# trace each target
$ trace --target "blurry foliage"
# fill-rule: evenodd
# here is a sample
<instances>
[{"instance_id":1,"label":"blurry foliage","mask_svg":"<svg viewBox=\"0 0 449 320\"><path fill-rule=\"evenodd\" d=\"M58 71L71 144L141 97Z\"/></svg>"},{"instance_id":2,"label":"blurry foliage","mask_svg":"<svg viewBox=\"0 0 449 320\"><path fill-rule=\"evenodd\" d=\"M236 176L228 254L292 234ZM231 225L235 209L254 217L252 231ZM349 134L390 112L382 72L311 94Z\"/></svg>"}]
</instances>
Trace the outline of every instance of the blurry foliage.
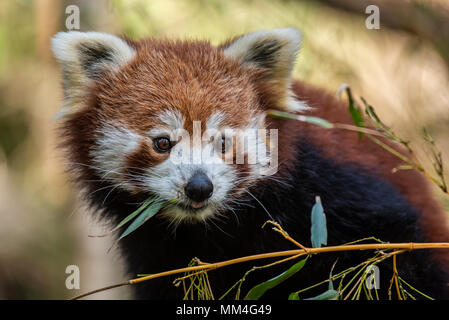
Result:
<instances>
[{"instance_id":1,"label":"blurry foliage","mask_svg":"<svg viewBox=\"0 0 449 320\"><path fill-rule=\"evenodd\" d=\"M28 135L27 118L26 114L22 109L20 111L10 114L4 116L0 115L0 148L3 151L8 161L13 152L18 146L24 142Z\"/></svg>"},{"instance_id":2,"label":"blurry foliage","mask_svg":"<svg viewBox=\"0 0 449 320\"><path fill-rule=\"evenodd\" d=\"M61 173L53 163L53 173L49 174L46 169L53 154L46 153L45 148L49 144L47 132L52 130L53 123L50 115L55 111L50 109L57 103L58 87L54 88L54 95L45 94L45 85L51 84L56 74L52 65L45 64L36 56L36 30L35 9L36 1L26 0L0 1L0 220L0 241L2 245L0 249L0 299L30 299L63 298L70 294L64 284L66 276L65 269L76 257L77 247L74 233L71 226L67 224L67 217L71 210L66 200L65 189L56 183L55 175ZM47 129L41 130L41 125Z\"/></svg>"},{"instance_id":3,"label":"blurry foliage","mask_svg":"<svg viewBox=\"0 0 449 320\"><path fill-rule=\"evenodd\" d=\"M0 4L0 76L6 66L11 63L20 61L23 59L27 59L33 56L34 52L35 27L33 23L33 1L20 0L22 1L2 1Z\"/></svg>"}]
</instances>

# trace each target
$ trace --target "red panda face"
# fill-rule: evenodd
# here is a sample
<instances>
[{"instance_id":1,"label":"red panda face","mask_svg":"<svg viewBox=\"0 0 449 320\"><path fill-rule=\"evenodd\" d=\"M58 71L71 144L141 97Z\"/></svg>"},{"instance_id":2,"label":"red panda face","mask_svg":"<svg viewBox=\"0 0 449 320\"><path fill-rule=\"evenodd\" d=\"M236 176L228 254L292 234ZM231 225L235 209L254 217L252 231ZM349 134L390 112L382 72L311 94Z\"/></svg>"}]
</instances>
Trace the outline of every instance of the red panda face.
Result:
<instances>
[{"instance_id":1,"label":"red panda face","mask_svg":"<svg viewBox=\"0 0 449 320\"><path fill-rule=\"evenodd\" d=\"M249 33L217 48L206 42L151 40L130 42L108 34L71 32L57 34L53 40L53 51L62 65L65 103L62 113L69 154L78 173L88 167L95 178L108 182L112 187L126 191L130 194L150 193L166 200L180 199L161 213L174 221L200 221L233 207L231 203L264 176L264 170L272 167L273 163L266 143L269 138L265 128L265 113L268 108L299 110L305 106L293 98L289 90L290 74L299 44L299 34L294 28Z\"/></svg>"}]
</instances>

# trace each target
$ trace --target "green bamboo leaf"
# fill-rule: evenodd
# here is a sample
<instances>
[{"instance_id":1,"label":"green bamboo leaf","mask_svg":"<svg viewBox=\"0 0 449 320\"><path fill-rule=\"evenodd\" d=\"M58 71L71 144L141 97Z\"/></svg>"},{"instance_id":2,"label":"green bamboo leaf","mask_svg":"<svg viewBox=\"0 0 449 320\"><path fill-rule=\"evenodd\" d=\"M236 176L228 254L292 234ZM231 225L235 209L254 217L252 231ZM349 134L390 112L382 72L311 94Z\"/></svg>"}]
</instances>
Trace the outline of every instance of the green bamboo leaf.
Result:
<instances>
[{"instance_id":1,"label":"green bamboo leaf","mask_svg":"<svg viewBox=\"0 0 449 320\"><path fill-rule=\"evenodd\" d=\"M294 292L290 294L288 298L288 300L299 300L299 294L296 292Z\"/></svg>"},{"instance_id":2,"label":"green bamboo leaf","mask_svg":"<svg viewBox=\"0 0 449 320\"><path fill-rule=\"evenodd\" d=\"M112 231L116 231L128 222L134 218L141 212L146 208L148 207L148 205L155 199L152 197L148 199L147 199L139 208L129 215L118 224Z\"/></svg>"},{"instance_id":3,"label":"green bamboo leaf","mask_svg":"<svg viewBox=\"0 0 449 320\"><path fill-rule=\"evenodd\" d=\"M356 126L360 127L364 127L364 118L359 108L356 107L354 102L351 98L349 101L349 110L352 120ZM361 132L359 132L359 138L361 138L363 137L363 133Z\"/></svg>"},{"instance_id":4,"label":"green bamboo leaf","mask_svg":"<svg viewBox=\"0 0 449 320\"><path fill-rule=\"evenodd\" d=\"M304 116L304 121L307 122L315 124L328 129L333 128L333 124L321 118L309 116Z\"/></svg>"},{"instance_id":5,"label":"green bamboo leaf","mask_svg":"<svg viewBox=\"0 0 449 320\"><path fill-rule=\"evenodd\" d=\"M381 122L373 107L369 105L368 105L365 110L366 114L372 118L375 122L380 123L381 123Z\"/></svg>"},{"instance_id":6,"label":"green bamboo leaf","mask_svg":"<svg viewBox=\"0 0 449 320\"><path fill-rule=\"evenodd\" d=\"M323 245L327 245L327 234L326 217L324 213L324 210L322 206L320 197L316 196L316 202L312 209L311 216L311 242L313 248L319 248Z\"/></svg>"},{"instance_id":7,"label":"green bamboo leaf","mask_svg":"<svg viewBox=\"0 0 449 320\"><path fill-rule=\"evenodd\" d=\"M337 300L338 296L339 296L339 292L331 289L332 290L327 290L327 291L317 296L311 298L303 299L306 300Z\"/></svg>"},{"instance_id":8,"label":"green bamboo leaf","mask_svg":"<svg viewBox=\"0 0 449 320\"><path fill-rule=\"evenodd\" d=\"M333 283L331 279L329 282L329 290L334 290Z\"/></svg>"},{"instance_id":9,"label":"green bamboo leaf","mask_svg":"<svg viewBox=\"0 0 449 320\"><path fill-rule=\"evenodd\" d=\"M111 230L103 234L97 235L89 235L89 237L104 237L109 235L116 231L133 219L141 212L153 201L154 201L154 197L150 197L152 198L147 199L139 208L125 218L115 227Z\"/></svg>"},{"instance_id":10,"label":"green bamboo leaf","mask_svg":"<svg viewBox=\"0 0 449 320\"><path fill-rule=\"evenodd\" d=\"M286 112L275 110L270 110L267 114L274 118L300 120L298 121L308 122L313 124L318 125L327 129L335 127L334 126L334 125L326 120L318 117L310 116L298 115Z\"/></svg>"},{"instance_id":11,"label":"green bamboo leaf","mask_svg":"<svg viewBox=\"0 0 449 320\"><path fill-rule=\"evenodd\" d=\"M138 228L149 219L153 216L160 210L164 203L164 202L159 200L152 203L136 218L122 234L119 238L118 240L120 240L134 231Z\"/></svg>"},{"instance_id":12,"label":"green bamboo leaf","mask_svg":"<svg viewBox=\"0 0 449 320\"><path fill-rule=\"evenodd\" d=\"M259 284L250 289L244 300L257 300L268 290L278 285L292 276L297 272L302 269L308 259L306 258L295 264L286 271L279 275L269 280Z\"/></svg>"},{"instance_id":13,"label":"green bamboo leaf","mask_svg":"<svg viewBox=\"0 0 449 320\"><path fill-rule=\"evenodd\" d=\"M298 118L298 116L297 115L286 112L275 110L270 110L266 113L272 117L274 118L285 119L292 119L297 120Z\"/></svg>"}]
</instances>

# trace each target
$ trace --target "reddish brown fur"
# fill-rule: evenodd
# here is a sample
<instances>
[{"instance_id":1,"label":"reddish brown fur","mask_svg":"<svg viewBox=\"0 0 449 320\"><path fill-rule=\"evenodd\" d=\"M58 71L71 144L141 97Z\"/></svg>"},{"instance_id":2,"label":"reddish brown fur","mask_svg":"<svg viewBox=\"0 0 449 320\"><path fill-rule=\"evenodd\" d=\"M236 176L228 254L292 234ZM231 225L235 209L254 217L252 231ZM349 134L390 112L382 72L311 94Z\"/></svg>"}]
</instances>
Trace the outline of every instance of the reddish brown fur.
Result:
<instances>
[{"instance_id":1,"label":"reddish brown fur","mask_svg":"<svg viewBox=\"0 0 449 320\"><path fill-rule=\"evenodd\" d=\"M121 121L125 121L127 126L143 134L156 123L151 121L160 111L170 107L178 109L186 117L185 128L192 134L192 121L200 121L203 125L210 116L218 110L224 111L228 115L226 124L232 127L241 127L249 118L253 109L257 107L253 88L252 75L244 72L236 62L224 59L222 52L214 48L208 42L194 42L146 40L140 43L136 58L119 73L114 75L110 74L111 79L102 82L103 85L99 86L99 96L103 103L108 108L106 118ZM239 106L239 116L235 118L236 106ZM116 103L121 103L120 108L115 108ZM242 88L237 93L234 88Z\"/></svg>"},{"instance_id":2,"label":"reddish brown fur","mask_svg":"<svg viewBox=\"0 0 449 320\"><path fill-rule=\"evenodd\" d=\"M263 80L264 73L250 68L244 68L235 61L225 58L221 49L214 48L207 42L196 42L146 40L137 43L129 41L137 50L137 57L117 73L105 74L87 99L87 108L68 117L65 126L72 161L89 165L88 151L95 142L95 133L104 119L123 125L143 135L158 122L155 117L163 108L171 107L179 109L186 118L185 127L192 134L192 121L197 120L204 124L211 115L220 110L226 114L226 126L240 128L246 125L255 110L276 108L277 98L283 96L283 92ZM326 156L342 164L355 164L394 183L410 202L421 211L422 225L429 239L436 242L449 241L449 232L444 212L434 199L426 180L420 173L413 171L400 171L393 174L391 170L401 164L400 160L366 138L360 140L356 133L343 130L327 130L314 125L295 121L269 119L271 128L281 128L279 157L282 166L293 165L294 152L291 141L299 136L318 146ZM295 94L313 108L308 114L320 117L335 123L351 123L345 104L329 94L296 81L292 84ZM167 155L158 154L151 149L149 140L143 142L138 152L129 156L127 165L141 168L152 166L166 159ZM90 169L85 169L81 178L86 180L93 175ZM449 264L449 254L440 251L439 256Z\"/></svg>"}]
</instances>

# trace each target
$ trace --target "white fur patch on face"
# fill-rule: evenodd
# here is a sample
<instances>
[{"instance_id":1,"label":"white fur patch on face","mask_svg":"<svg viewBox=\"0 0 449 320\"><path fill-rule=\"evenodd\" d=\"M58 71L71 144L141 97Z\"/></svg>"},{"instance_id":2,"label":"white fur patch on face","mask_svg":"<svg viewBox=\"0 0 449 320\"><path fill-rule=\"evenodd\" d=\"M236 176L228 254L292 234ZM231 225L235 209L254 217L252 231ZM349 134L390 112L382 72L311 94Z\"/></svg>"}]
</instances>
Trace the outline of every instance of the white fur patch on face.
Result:
<instances>
[{"instance_id":1,"label":"white fur patch on face","mask_svg":"<svg viewBox=\"0 0 449 320\"><path fill-rule=\"evenodd\" d=\"M168 200L179 198L178 205L171 206L162 213L168 218L174 222L188 222L203 221L210 217L219 210L224 208L228 194L234 187L237 175L235 170L221 159L216 153L212 143L204 143L198 146L191 146L189 139L182 139L172 148L171 153L175 154L181 151L182 155L180 158L170 157L163 162L147 170L142 178L150 191L162 198ZM189 181L198 171L202 172L209 178L213 185L213 193L211 197L205 201L203 208L194 212L190 212L182 207L191 205L192 201L185 194L185 187ZM199 147L202 159L197 163L193 161L193 154Z\"/></svg>"},{"instance_id":2,"label":"white fur patch on face","mask_svg":"<svg viewBox=\"0 0 449 320\"><path fill-rule=\"evenodd\" d=\"M158 127L152 128L149 132L149 136L153 138L163 135L178 138L176 143L170 152L170 158L159 164L146 170L141 179L151 192L166 200L172 200L179 197L178 205L174 205L165 209L162 214L175 223L203 221L212 216L225 207L228 194L235 185L237 175L235 169L224 162L220 155L216 151L215 146L212 141L198 135L199 141L195 141L195 131L193 137L183 128L185 119L178 110L167 110L158 116L161 123ZM185 195L185 187L189 181L200 170L209 178L213 185L213 192L211 197L204 202L204 206L194 212L187 208L194 202ZM225 116L222 112L216 112L206 123L206 129L220 129ZM202 125L196 121L194 128ZM199 127L197 134L202 132ZM199 155L199 159L195 158Z\"/></svg>"},{"instance_id":3,"label":"white fur patch on face","mask_svg":"<svg viewBox=\"0 0 449 320\"><path fill-rule=\"evenodd\" d=\"M102 127L99 131L97 140L95 145L90 152L94 165L102 179L118 184L124 189L132 187L126 183L126 180L123 176L122 171L125 161L126 156L136 151L139 147L142 137L138 134L124 127L107 124Z\"/></svg>"},{"instance_id":4,"label":"white fur patch on face","mask_svg":"<svg viewBox=\"0 0 449 320\"><path fill-rule=\"evenodd\" d=\"M162 125L152 128L147 134L152 138L154 138L162 136L166 136L170 137L178 130L183 129L185 119L181 112L177 110L173 109L167 109L158 115L158 119Z\"/></svg>"},{"instance_id":5,"label":"white fur patch on face","mask_svg":"<svg viewBox=\"0 0 449 320\"><path fill-rule=\"evenodd\" d=\"M240 130L224 126L225 114L221 112L216 112L206 122L206 130L200 140L195 142L195 131L193 137L187 136L176 143L170 152L170 157L163 162L149 169L140 177L149 190L158 196L166 200L171 200L179 198L177 205L173 205L165 209L161 214L176 224L182 222L193 222L204 221L217 214L222 210L230 208L232 200L230 194L238 194L243 193L244 189L238 190L234 189L243 181L239 177L238 163L229 162L222 158L221 147L217 149L216 141L210 139L207 131L212 130L213 138L224 136L228 139L235 141L245 141L242 145L242 160L241 164L245 164L245 156L252 162L249 166L245 165L245 179L251 184L261 177L260 169L265 167L269 161L269 153L264 153L267 149L265 135L258 136L260 130L264 131L264 113L256 114L251 118L248 125ZM188 207L194 203L185 194L185 187L191 178L198 172L205 174L213 184L213 195L203 203L203 207L198 210L192 210ZM181 119L178 115L178 120L167 124L173 128L178 127ZM200 123L196 122L193 126L194 130L196 126L201 133ZM162 129L158 128L150 132L160 134ZM200 153L200 159L194 159ZM171 121L177 117L170 117ZM229 152L232 158L233 152Z\"/></svg>"},{"instance_id":6,"label":"white fur patch on face","mask_svg":"<svg viewBox=\"0 0 449 320\"><path fill-rule=\"evenodd\" d=\"M215 129L217 130L221 128L226 117L226 115L222 112L217 112L212 115L209 118L206 123L206 129L211 130L211 129Z\"/></svg>"}]
</instances>

